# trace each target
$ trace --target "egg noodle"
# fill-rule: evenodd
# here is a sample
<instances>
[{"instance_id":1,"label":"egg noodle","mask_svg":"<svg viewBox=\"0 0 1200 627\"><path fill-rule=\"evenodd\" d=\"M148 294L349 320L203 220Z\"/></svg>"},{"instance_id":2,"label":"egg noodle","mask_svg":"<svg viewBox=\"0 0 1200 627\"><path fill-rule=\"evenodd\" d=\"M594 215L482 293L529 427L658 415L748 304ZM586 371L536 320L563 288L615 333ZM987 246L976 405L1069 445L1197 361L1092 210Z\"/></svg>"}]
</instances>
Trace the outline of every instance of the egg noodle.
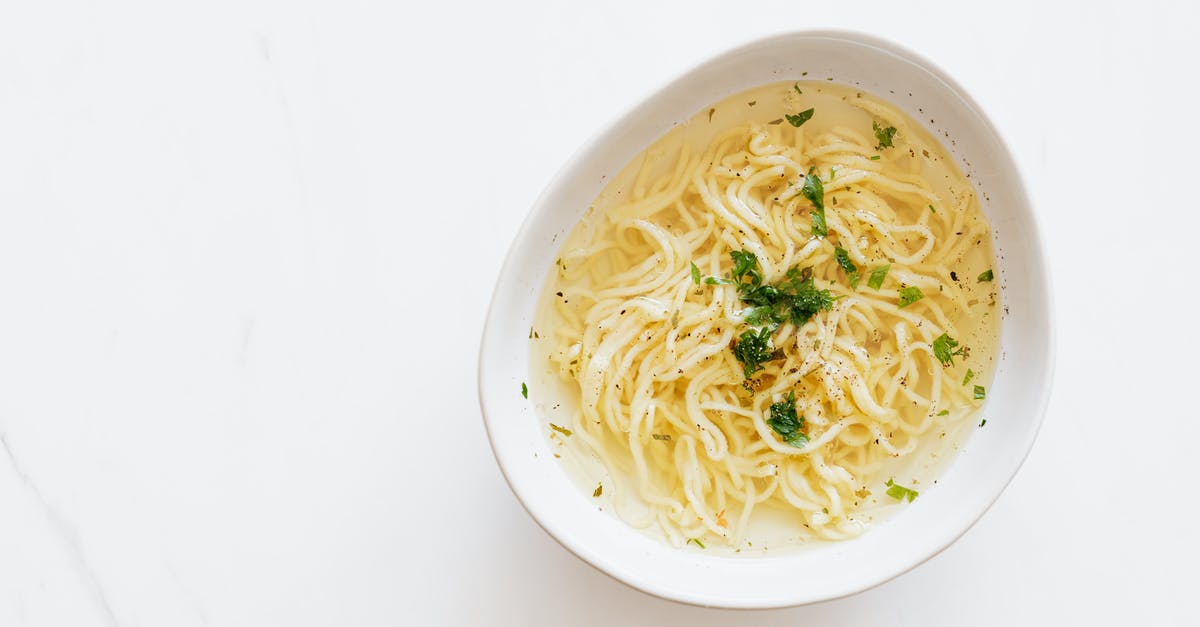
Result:
<instances>
[{"instance_id":1,"label":"egg noodle","mask_svg":"<svg viewBox=\"0 0 1200 627\"><path fill-rule=\"evenodd\" d=\"M812 119L795 126L787 120L744 121L719 132L700 150L688 144L646 151L639 171L613 206L584 220L564 245L546 296L555 324L540 330L552 370L579 393L579 406L559 417L552 437L599 460L608 471L607 492L636 496L641 508L616 508L633 526L658 528L672 544L742 546L753 515L761 507L784 512L799 540L851 538L868 528L867 503L888 503L889 462L915 453L922 439L944 437L947 427L976 413L982 388L969 385L967 370L981 383L991 361L987 346L966 344L995 325L995 292L989 276L958 276L969 268L991 268L990 233L971 186L922 127L888 103L829 85L821 94L854 114L838 115L817 105ZM802 275L829 295L827 304L802 323L750 324L731 252L752 252L765 285L781 285ZM771 356L754 373L734 354L745 333L766 328ZM781 110L804 108L811 84L770 86ZM791 398L803 428L800 437L771 425L772 408L788 408ZM813 224L816 202L804 185L809 174L821 179L827 235ZM839 247L851 263L837 262Z\"/></svg>"}]
</instances>

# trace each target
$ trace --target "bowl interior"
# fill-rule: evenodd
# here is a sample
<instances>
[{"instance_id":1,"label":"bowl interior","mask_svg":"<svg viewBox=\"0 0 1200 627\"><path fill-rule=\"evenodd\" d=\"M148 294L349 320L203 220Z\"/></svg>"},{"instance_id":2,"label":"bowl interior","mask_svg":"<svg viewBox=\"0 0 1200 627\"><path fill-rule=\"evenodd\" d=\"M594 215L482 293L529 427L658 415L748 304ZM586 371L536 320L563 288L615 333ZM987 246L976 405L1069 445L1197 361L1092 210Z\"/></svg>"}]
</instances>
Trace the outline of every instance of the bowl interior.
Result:
<instances>
[{"instance_id":1,"label":"bowl interior","mask_svg":"<svg viewBox=\"0 0 1200 627\"><path fill-rule=\"evenodd\" d=\"M776 607L819 601L857 592L888 580L936 554L962 534L1000 494L1031 448L1045 407L1052 370L1051 304L1044 259L1036 224L1021 178L1001 138L974 102L954 82L928 62L892 44L859 34L825 31L796 33L760 40L712 59L661 89L604 130L572 158L534 206L516 238L498 280L482 341L479 376L481 406L494 453L514 492L536 521L566 548L612 576L649 593L684 602L722 607ZM561 243L609 178L672 126L725 97L761 84L800 78L809 80L828 78L866 90L894 102L940 138L976 186L982 207L992 224L1003 310L997 366L983 413L988 425L974 433L934 487L928 485L907 509L856 539L773 556L722 557L672 548L637 531L597 507L559 467L535 410L519 393L530 371L528 337L540 289Z\"/></svg>"}]
</instances>

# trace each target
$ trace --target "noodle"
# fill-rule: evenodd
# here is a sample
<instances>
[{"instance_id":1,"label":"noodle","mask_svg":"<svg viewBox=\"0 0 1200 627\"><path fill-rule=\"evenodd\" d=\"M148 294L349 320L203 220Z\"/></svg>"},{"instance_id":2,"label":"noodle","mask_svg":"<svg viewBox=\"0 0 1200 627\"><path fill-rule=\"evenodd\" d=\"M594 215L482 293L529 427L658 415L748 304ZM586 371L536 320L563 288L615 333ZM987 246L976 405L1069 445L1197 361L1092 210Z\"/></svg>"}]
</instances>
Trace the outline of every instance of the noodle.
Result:
<instances>
[{"instance_id":1,"label":"noodle","mask_svg":"<svg viewBox=\"0 0 1200 627\"><path fill-rule=\"evenodd\" d=\"M578 406L563 418L574 436L553 435L571 453L599 460L608 478L605 494L632 497L639 507L617 505L618 514L636 526L659 530L674 545L697 542L741 547L759 510L783 511L789 535L802 541L852 538L870 526L869 505L889 503L883 483L895 476L898 461L930 447L936 457L950 425L965 422L982 404L964 380L970 367L976 384L988 380L997 327L995 283L976 281L974 270L992 268L990 233L971 186L921 126L887 103L833 84L789 83L751 90L757 101L735 123L720 127L701 115L646 150L635 176L617 177L596 203L612 205L588 215L567 240L545 291L539 317L541 360L578 395ZM753 325L734 268L733 251L752 252L766 284L781 284L802 269L833 300L801 324L794 318L769 327L772 356L753 374L731 349ZM790 441L768 420L773 409L787 404L790 393L803 423L803 436ZM810 172L823 181L826 236L820 238L812 221L816 207L803 187ZM768 101L787 112L814 107L816 116L801 126L758 119L771 113ZM948 363L937 351L942 335L962 341ZM896 129L892 147L870 132L872 122ZM834 253L840 249L857 272L853 279ZM919 289L920 299L904 305L904 289ZM710 135L695 148L682 135ZM749 96L739 94L718 106L744 102ZM708 281L696 282L692 265Z\"/></svg>"}]
</instances>

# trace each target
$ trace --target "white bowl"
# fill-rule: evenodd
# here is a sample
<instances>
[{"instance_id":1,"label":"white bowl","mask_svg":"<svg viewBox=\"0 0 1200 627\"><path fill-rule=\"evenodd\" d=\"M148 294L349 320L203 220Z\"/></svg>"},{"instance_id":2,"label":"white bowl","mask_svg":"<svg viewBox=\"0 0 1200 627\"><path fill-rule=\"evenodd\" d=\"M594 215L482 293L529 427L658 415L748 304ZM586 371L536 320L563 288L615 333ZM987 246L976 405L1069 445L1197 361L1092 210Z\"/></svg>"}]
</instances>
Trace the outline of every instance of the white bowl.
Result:
<instances>
[{"instance_id":1,"label":"white bowl","mask_svg":"<svg viewBox=\"0 0 1200 627\"><path fill-rule=\"evenodd\" d=\"M498 280L482 338L479 371L480 401L492 448L509 485L533 518L565 548L620 581L660 597L704 606L763 608L805 604L856 593L891 579L938 553L964 533L995 501L1021 465L1036 437L1048 398L1053 366L1052 304L1046 263L1035 216L1020 176L1004 142L977 104L949 77L930 62L894 44L863 34L838 31L804 31L757 40L706 62L663 87L599 133L570 160L532 208L513 243ZM553 456L543 423L520 393L521 383L529 379L529 334L539 293L561 242L612 175L676 123L737 92L767 83L799 79L804 71L807 79L831 77L888 99L930 129L947 146L978 189L983 209L992 223L1003 309L998 365L983 414L988 424L974 433L935 486L922 489L921 496L906 509L855 539L772 556L723 556L673 548L634 529L598 507L565 473Z\"/></svg>"}]
</instances>

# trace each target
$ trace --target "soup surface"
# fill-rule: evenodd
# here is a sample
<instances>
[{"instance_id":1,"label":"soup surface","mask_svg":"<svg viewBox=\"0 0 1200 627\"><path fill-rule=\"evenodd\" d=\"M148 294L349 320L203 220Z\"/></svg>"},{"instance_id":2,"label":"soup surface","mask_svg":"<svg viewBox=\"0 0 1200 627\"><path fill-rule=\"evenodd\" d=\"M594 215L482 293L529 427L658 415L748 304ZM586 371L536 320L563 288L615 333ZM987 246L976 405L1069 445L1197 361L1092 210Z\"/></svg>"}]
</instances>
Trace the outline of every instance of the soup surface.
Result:
<instances>
[{"instance_id":1,"label":"soup surface","mask_svg":"<svg viewBox=\"0 0 1200 627\"><path fill-rule=\"evenodd\" d=\"M998 292L989 228L970 182L923 126L880 98L830 81L769 84L731 97L675 127L614 176L566 240L543 288L530 338L533 352L530 393L558 458L596 505L679 547L755 551L854 537L920 496L976 424L993 366L999 325Z\"/></svg>"}]
</instances>

